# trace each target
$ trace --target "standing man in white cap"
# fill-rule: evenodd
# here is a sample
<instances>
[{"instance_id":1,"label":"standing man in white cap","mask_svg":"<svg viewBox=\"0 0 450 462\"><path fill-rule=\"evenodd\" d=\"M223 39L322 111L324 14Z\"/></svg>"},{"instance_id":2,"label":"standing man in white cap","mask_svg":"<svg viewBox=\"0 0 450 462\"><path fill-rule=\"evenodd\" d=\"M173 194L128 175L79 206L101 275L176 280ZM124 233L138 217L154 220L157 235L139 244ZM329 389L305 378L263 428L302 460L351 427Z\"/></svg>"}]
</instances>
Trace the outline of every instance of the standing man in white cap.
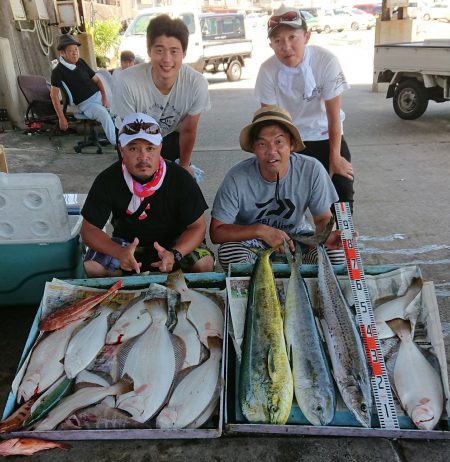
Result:
<instances>
[{"instance_id":1,"label":"standing man in white cap","mask_svg":"<svg viewBox=\"0 0 450 462\"><path fill-rule=\"evenodd\" d=\"M282 6L268 19L268 36L275 55L264 62L260 68L255 86L255 97L262 106L275 104L287 110L291 115L294 123L301 133L306 149L301 153L317 158L328 172L339 195L339 200L349 202L351 207L353 203L353 171L349 149L343 135L343 123L345 115L341 108L341 94L349 87L337 58L330 51L318 46L308 45L310 37L306 22L296 8Z\"/></svg>"},{"instance_id":2,"label":"standing man in white cap","mask_svg":"<svg viewBox=\"0 0 450 462\"><path fill-rule=\"evenodd\" d=\"M109 105L105 89L101 80L80 56L78 47L81 45L71 34L64 34L59 37L57 49L60 53L59 63L53 70L51 76L51 86L50 93L51 99L59 120L59 126L62 131L66 131L68 127L68 122L64 114L59 98L59 91L62 87L71 94L74 103L87 118L98 121L102 126L108 140L110 144L116 145L116 136L114 124L108 111Z\"/></svg>"},{"instance_id":3,"label":"standing man in white cap","mask_svg":"<svg viewBox=\"0 0 450 462\"><path fill-rule=\"evenodd\" d=\"M204 212L208 208L200 188L190 174L179 166L161 157L162 141L161 129L155 119L145 114L135 113L125 117L119 130L118 147L123 161L118 161L99 174L92 185L81 213L84 217L80 235L89 249L84 262L86 273L91 277L101 277L116 276L126 272L158 271L169 272L177 268L192 272L212 271L214 264L213 254L203 243L206 230ZM112 212L112 238L102 230Z\"/></svg>"},{"instance_id":4,"label":"standing man in white cap","mask_svg":"<svg viewBox=\"0 0 450 462\"><path fill-rule=\"evenodd\" d=\"M268 106L259 109L254 115L252 123L242 129L239 140L242 149L256 155L242 161L229 170L218 191L214 201L210 230L211 242L221 244L218 251L219 261L226 272L230 263L253 263L256 259L255 250L271 247L280 248L286 240L291 250L296 250L289 235L308 233L312 229L306 219L305 212L309 209L317 231L322 231L331 218L330 207L338 198L334 187L329 176L322 165L316 159L296 153L304 148L301 137L288 112L278 106ZM340 248L339 232L333 231L327 242L327 248L336 250Z\"/></svg>"}]
</instances>

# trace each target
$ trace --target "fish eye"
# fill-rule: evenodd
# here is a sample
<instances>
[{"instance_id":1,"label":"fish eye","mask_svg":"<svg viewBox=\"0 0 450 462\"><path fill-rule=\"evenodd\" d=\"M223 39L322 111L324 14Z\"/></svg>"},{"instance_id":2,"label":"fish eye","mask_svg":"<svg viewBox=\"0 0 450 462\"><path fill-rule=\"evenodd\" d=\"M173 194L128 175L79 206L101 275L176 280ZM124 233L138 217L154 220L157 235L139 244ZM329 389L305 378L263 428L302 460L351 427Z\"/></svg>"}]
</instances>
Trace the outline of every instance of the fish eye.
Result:
<instances>
[{"instance_id":1,"label":"fish eye","mask_svg":"<svg viewBox=\"0 0 450 462\"><path fill-rule=\"evenodd\" d=\"M319 405L319 406L316 407L316 411L319 412L320 412L324 409L321 408L323 407Z\"/></svg>"},{"instance_id":2,"label":"fish eye","mask_svg":"<svg viewBox=\"0 0 450 462\"><path fill-rule=\"evenodd\" d=\"M362 402L361 407L362 412L366 412L367 411L367 407L365 403L363 403Z\"/></svg>"}]
</instances>

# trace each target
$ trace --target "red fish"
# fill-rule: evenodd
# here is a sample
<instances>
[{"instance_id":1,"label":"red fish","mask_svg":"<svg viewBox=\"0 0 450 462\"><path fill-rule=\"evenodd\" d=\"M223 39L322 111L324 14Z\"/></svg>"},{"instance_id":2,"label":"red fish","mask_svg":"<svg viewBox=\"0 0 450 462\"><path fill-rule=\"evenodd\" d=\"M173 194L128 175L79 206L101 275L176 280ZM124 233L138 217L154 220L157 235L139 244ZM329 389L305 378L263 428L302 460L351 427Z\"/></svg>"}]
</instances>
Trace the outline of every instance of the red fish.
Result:
<instances>
[{"instance_id":1,"label":"red fish","mask_svg":"<svg viewBox=\"0 0 450 462\"><path fill-rule=\"evenodd\" d=\"M69 444L57 442L43 440L32 438L15 438L6 440L0 443L0 456L23 455L30 456L36 452L50 449L55 448L68 449L72 447Z\"/></svg>"},{"instance_id":2,"label":"red fish","mask_svg":"<svg viewBox=\"0 0 450 462\"><path fill-rule=\"evenodd\" d=\"M58 310L52 313L40 321L39 328L42 331L52 331L58 329L75 320L81 319L85 317L87 312L99 304L108 297L113 294L122 287L123 283L122 279L117 282L105 292L100 294L91 296L83 299L63 309Z\"/></svg>"},{"instance_id":3,"label":"red fish","mask_svg":"<svg viewBox=\"0 0 450 462\"><path fill-rule=\"evenodd\" d=\"M6 419L0 423L0 433L11 432L22 428L24 421L28 418L32 406L36 400L36 397L33 397L26 402L20 407L12 414Z\"/></svg>"}]
</instances>

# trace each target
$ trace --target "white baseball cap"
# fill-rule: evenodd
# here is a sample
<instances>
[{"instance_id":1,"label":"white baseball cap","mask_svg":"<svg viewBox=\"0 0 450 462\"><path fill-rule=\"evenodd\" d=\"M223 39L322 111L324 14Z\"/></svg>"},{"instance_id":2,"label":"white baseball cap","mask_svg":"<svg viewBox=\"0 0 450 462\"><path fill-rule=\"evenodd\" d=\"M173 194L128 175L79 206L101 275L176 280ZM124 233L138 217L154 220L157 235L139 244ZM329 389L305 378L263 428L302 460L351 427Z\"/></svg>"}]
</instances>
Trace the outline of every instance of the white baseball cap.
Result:
<instances>
[{"instance_id":1,"label":"white baseball cap","mask_svg":"<svg viewBox=\"0 0 450 462\"><path fill-rule=\"evenodd\" d=\"M151 143L151 144L159 146L162 142L162 138L160 126L155 119L148 115L143 113L135 113L127 115L123 120L119 132L119 142L122 147L126 146L130 142L136 139L143 139Z\"/></svg>"}]
</instances>

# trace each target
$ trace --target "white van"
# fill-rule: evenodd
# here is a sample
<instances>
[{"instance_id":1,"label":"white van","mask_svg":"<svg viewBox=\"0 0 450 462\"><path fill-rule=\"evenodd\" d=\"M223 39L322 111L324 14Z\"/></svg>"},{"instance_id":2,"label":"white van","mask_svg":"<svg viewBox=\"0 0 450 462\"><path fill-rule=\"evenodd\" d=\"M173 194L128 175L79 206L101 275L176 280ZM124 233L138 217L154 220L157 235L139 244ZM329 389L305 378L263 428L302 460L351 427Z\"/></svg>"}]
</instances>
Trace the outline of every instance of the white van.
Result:
<instances>
[{"instance_id":1,"label":"white van","mask_svg":"<svg viewBox=\"0 0 450 462\"><path fill-rule=\"evenodd\" d=\"M125 50L132 50L136 56L144 61L148 60L146 33L150 20L159 15L163 14L167 14L172 17L180 17L189 29L189 39L188 46L184 63L189 65L201 72L203 68L203 46L199 14L194 12L180 12L168 7L156 7L142 10L132 21L124 33L119 48L119 53Z\"/></svg>"}]
</instances>

